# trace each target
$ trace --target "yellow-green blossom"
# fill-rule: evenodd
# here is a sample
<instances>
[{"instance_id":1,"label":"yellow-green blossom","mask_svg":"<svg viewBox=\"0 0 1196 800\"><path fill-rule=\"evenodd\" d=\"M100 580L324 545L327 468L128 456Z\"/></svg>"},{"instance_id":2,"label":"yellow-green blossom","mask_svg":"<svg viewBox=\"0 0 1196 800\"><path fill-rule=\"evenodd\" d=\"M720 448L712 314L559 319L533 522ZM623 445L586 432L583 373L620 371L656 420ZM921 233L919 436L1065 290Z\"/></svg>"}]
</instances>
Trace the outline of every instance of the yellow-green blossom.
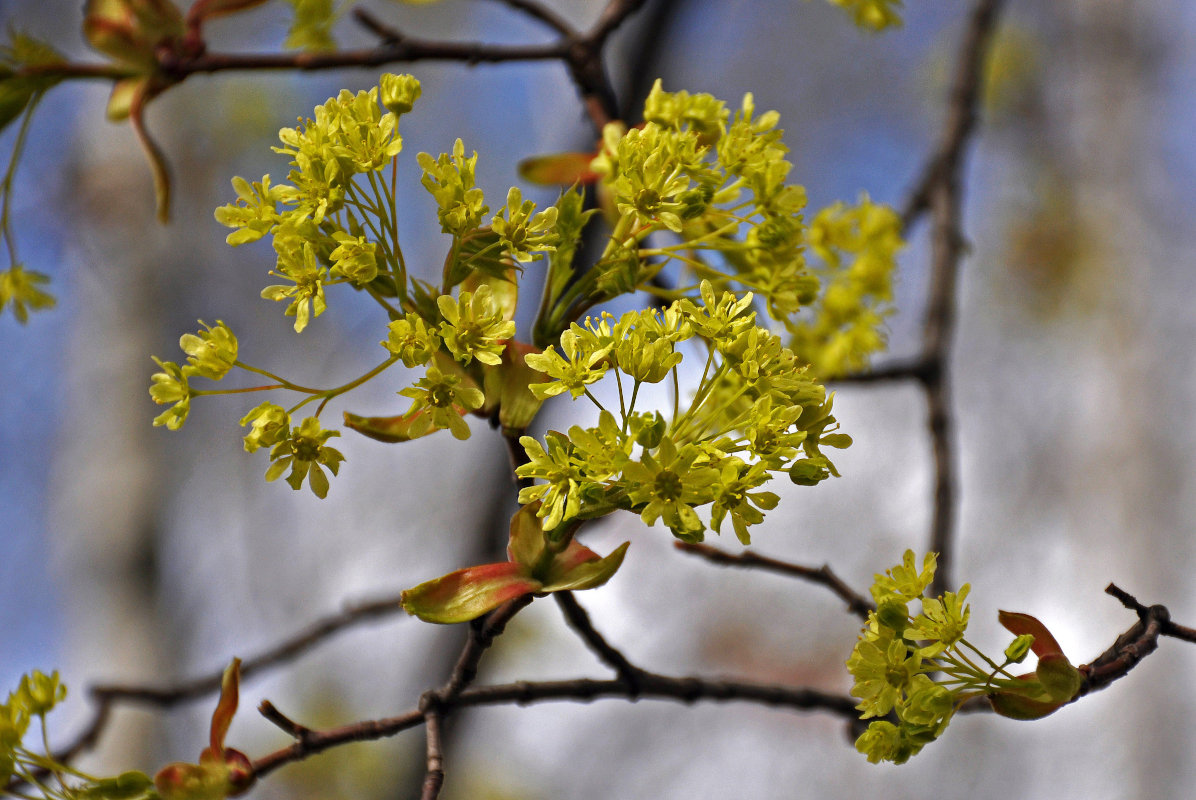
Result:
<instances>
[{"instance_id":1,"label":"yellow-green blossom","mask_svg":"<svg viewBox=\"0 0 1196 800\"><path fill-rule=\"evenodd\" d=\"M923 656L934 656L960 641L965 633L970 617L970 609L964 602L970 590L970 585L964 584L958 593L948 591L940 598L927 598L922 601L922 612L915 617L905 634L909 639L930 640L931 644L919 650Z\"/></svg>"},{"instance_id":2,"label":"yellow-green blossom","mask_svg":"<svg viewBox=\"0 0 1196 800\"><path fill-rule=\"evenodd\" d=\"M170 430L177 430L183 426L189 413L191 394L187 371L174 362L164 362L153 356L153 359L163 371L154 374L149 392L154 402L160 405L175 404L153 419L154 426L165 426Z\"/></svg>"},{"instance_id":3,"label":"yellow-green blossom","mask_svg":"<svg viewBox=\"0 0 1196 800\"><path fill-rule=\"evenodd\" d=\"M853 21L857 26L877 31L890 27L901 27L902 21L899 10L902 6L902 0L829 0L833 4L841 7L851 15Z\"/></svg>"},{"instance_id":4,"label":"yellow-green blossom","mask_svg":"<svg viewBox=\"0 0 1196 800\"><path fill-rule=\"evenodd\" d=\"M545 435L545 446L532 437L524 436L519 439L528 456L528 463L520 466L516 471L518 478L539 479L546 482L521 489L518 500L525 505L540 499L541 505L537 515L543 519L544 530L552 530L562 523L576 516L580 509L580 487L582 476L579 466L572 457L572 449L569 438L558 432L550 431Z\"/></svg>"},{"instance_id":5,"label":"yellow-green blossom","mask_svg":"<svg viewBox=\"0 0 1196 800\"><path fill-rule=\"evenodd\" d=\"M253 424L250 432L244 436L244 449L251 453L263 447L272 447L290 437L290 416L282 407L271 402L264 402L247 413L238 423L242 426Z\"/></svg>"},{"instance_id":6,"label":"yellow-green blossom","mask_svg":"<svg viewBox=\"0 0 1196 800\"><path fill-rule=\"evenodd\" d=\"M323 281L327 279L327 270L317 264L314 248L310 243L304 241L298 254L292 250L279 251L278 271L270 274L294 281L294 285L272 285L262 290L261 295L265 300L281 301L290 298L291 302L284 313L295 318L294 331L300 332L304 331L313 315L319 317L326 309Z\"/></svg>"},{"instance_id":7,"label":"yellow-green blossom","mask_svg":"<svg viewBox=\"0 0 1196 800\"><path fill-rule=\"evenodd\" d=\"M432 429L449 429L454 437L461 440L469 438L470 433L468 425L462 418L463 414L481 407L484 401L484 393L461 377L445 373L432 364L427 370L424 378L420 379L414 386L401 390L399 394L414 399L408 415L422 414L412 426L410 433L413 439Z\"/></svg>"},{"instance_id":8,"label":"yellow-green blossom","mask_svg":"<svg viewBox=\"0 0 1196 800\"><path fill-rule=\"evenodd\" d=\"M281 220L276 208L280 195L278 186L271 187L271 178L267 173L260 183L251 184L242 177L234 177L231 182L238 197L237 202L216 208L215 217L220 224L237 230L227 236L226 241L231 247L258 240L275 228Z\"/></svg>"},{"instance_id":9,"label":"yellow-green blossom","mask_svg":"<svg viewBox=\"0 0 1196 800\"><path fill-rule=\"evenodd\" d=\"M180 339L180 347L188 356L188 366L184 368L190 374L198 375L219 381L236 363L238 351L238 343L236 337L223 321L218 320L216 327L209 326L200 320L205 329L196 334L184 334Z\"/></svg>"},{"instance_id":10,"label":"yellow-green blossom","mask_svg":"<svg viewBox=\"0 0 1196 800\"><path fill-rule=\"evenodd\" d=\"M488 212L482 190L475 186L476 150L471 157L465 157L462 139L456 139L452 155L442 154L436 158L426 153L421 153L416 157L424 173L422 183L433 196L439 207L438 215L444 232L460 236L479 226L482 218Z\"/></svg>"},{"instance_id":11,"label":"yellow-green blossom","mask_svg":"<svg viewBox=\"0 0 1196 800\"><path fill-rule=\"evenodd\" d=\"M921 655L909 647L903 639L890 637L862 641L858 643L847 663L849 671L855 680L851 693L862 700L857 707L863 712L862 718L887 715L903 698L904 692L909 688L915 675L919 673L921 662Z\"/></svg>"},{"instance_id":12,"label":"yellow-green blossom","mask_svg":"<svg viewBox=\"0 0 1196 800\"><path fill-rule=\"evenodd\" d=\"M429 327L423 318L417 314L409 313L403 317L390 323L388 327L388 338L380 343L388 351L401 359L406 366L411 367L425 365L440 347L440 339L435 330Z\"/></svg>"},{"instance_id":13,"label":"yellow-green blossom","mask_svg":"<svg viewBox=\"0 0 1196 800\"><path fill-rule=\"evenodd\" d=\"M586 392L586 386L601 379L608 369L607 357L613 346L613 341L601 345L593 334L575 325L560 335L560 353L551 348L542 353L525 355L525 362L533 368L550 376L554 380L550 382L529 384L529 388L538 399L544 399L567 391L576 399Z\"/></svg>"},{"instance_id":14,"label":"yellow-green blossom","mask_svg":"<svg viewBox=\"0 0 1196 800\"><path fill-rule=\"evenodd\" d=\"M37 287L49 282L49 277L41 273L24 269L23 265L17 264L7 271L0 271L0 312L11 306L14 315L21 324L27 323L29 310L42 310L52 308L56 305L56 298Z\"/></svg>"},{"instance_id":15,"label":"yellow-green blossom","mask_svg":"<svg viewBox=\"0 0 1196 800\"><path fill-rule=\"evenodd\" d=\"M484 285L474 292L463 291L457 301L447 294L437 298L437 306L444 319L438 331L447 349L459 361L467 365L475 359L485 364L498 365L507 340L514 336L516 327L514 322L506 319L494 300L490 286Z\"/></svg>"},{"instance_id":16,"label":"yellow-green blossom","mask_svg":"<svg viewBox=\"0 0 1196 800\"><path fill-rule=\"evenodd\" d=\"M342 231L336 231L331 235L338 245L331 253L329 257L332 263L330 274L348 279L357 285L362 286L374 280L379 275L376 254L377 244L366 240L366 236L353 236Z\"/></svg>"},{"instance_id":17,"label":"yellow-green blossom","mask_svg":"<svg viewBox=\"0 0 1196 800\"><path fill-rule=\"evenodd\" d=\"M765 491L754 491L771 477L762 465L748 465L735 458L729 458L721 468L719 479L714 488L715 493L711 511L711 526L716 533L721 533L721 524L728 515L738 539L744 546L750 544L749 526L762 523L764 516L759 509L773 510L779 502L778 495Z\"/></svg>"},{"instance_id":18,"label":"yellow-green blossom","mask_svg":"<svg viewBox=\"0 0 1196 800\"><path fill-rule=\"evenodd\" d=\"M492 218L491 228L499 237L505 251L518 262L527 262L540 258L542 253L553 251L560 237L555 228L557 221L558 209L552 206L540 212L535 212L536 206L533 201L523 201L520 190L513 186L509 191L505 208Z\"/></svg>"},{"instance_id":19,"label":"yellow-green blossom","mask_svg":"<svg viewBox=\"0 0 1196 800\"><path fill-rule=\"evenodd\" d=\"M644 453L639 461L630 463L624 471L623 481L629 498L634 507L642 509L640 513L643 521L650 526L662 518L674 535L685 541L701 541L705 527L692 506L711 501L719 474L717 470L694 464L702 452L697 447L688 445L678 449L671 438L664 437L655 453Z\"/></svg>"},{"instance_id":20,"label":"yellow-green blossom","mask_svg":"<svg viewBox=\"0 0 1196 800\"><path fill-rule=\"evenodd\" d=\"M914 551L906 550L901 564L892 568L882 575L878 574L874 576L874 583L871 591L873 597L878 603L889 595L897 595L907 600L919 599L933 580L937 562L937 553L928 553L924 556L921 569L917 566Z\"/></svg>"},{"instance_id":21,"label":"yellow-green blossom","mask_svg":"<svg viewBox=\"0 0 1196 800\"><path fill-rule=\"evenodd\" d=\"M345 458L339 451L325 444L330 437L341 435L338 431L323 429L316 417L308 417L283 440L274 446L270 454L271 464L265 475L267 481L274 481L290 468L286 480L293 490L299 490L306 479L314 495L322 499L326 497L329 487L329 481L322 468L326 466L333 475L338 474L340 464Z\"/></svg>"}]
</instances>

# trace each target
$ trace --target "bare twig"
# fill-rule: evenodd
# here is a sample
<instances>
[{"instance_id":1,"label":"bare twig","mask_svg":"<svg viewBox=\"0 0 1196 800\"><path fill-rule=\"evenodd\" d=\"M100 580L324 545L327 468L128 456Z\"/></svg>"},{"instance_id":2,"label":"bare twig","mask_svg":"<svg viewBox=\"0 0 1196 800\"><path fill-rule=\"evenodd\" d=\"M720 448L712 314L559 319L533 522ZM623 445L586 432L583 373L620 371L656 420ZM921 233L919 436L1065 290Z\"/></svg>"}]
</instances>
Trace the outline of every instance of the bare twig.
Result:
<instances>
[{"instance_id":1,"label":"bare twig","mask_svg":"<svg viewBox=\"0 0 1196 800\"><path fill-rule=\"evenodd\" d=\"M629 688L633 698L639 694L640 676L645 672L634 665L617 649L608 643L602 635L594 628L587 612L578 602L572 592L557 592L554 597L570 625L580 636L592 652L596 654L602 662L610 666Z\"/></svg>"},{"instance_id":2,"label":"bare twig","mask_svg":"<svg viewBox=\"0 0 1196 800\"><path fill-rule=\"evenodd\" d=\"M465 689L457 696L437 703L438 713L447 714L451 709L484 705L525 705L542 702L559 701L587 702L603 698L634 700L639 699L673 700L690 704L700 702L750 702L774 707L805 711L822 711L846 718L859 716L852 698L809 688L783 686L731 680L717 680L692 677L673 677L642 671L639 688L635 693L623 679L603 680L580 679L544 682L522 682ZM313 731L305 742L297 742L254 761L254 775L259 778L288 763L296 762L327 749L352 742L386 738L419 725L425 718L425 712L417 709L395 717L359 722L324 731Z\"/></svg>"},{"instance_id":3,"label":"bare twig","mask_svg":"<svg viewBox=\"0 0 1196 800\"><path fill-rule=\"evenodd\" d=\"M366 9L361 7L355 7L352 12L353 18L363 27L378 37L384 44L393 45L405 38L404 34L397 29L384 23Z\"/></svg>"},{"instance_id":4,"label":"bare twig","mask_svg":"<svg viewBox=\"0 0 1196 800\"><path fill-rule=\"evenodd\" d=\"M841 385L860 385L899 382L912 380L922 382L928 382L937 364L933 360L924 358L915 359L885 364L865 372L851 374L832 379L833 383Z\"/></svg>"},{"instance_id":5,"label":"bare twig","mask_svg":"<svg viewBox=\"0 0 1196 800\"><path fill-rule=\"evenodd\" d=\"M921 215L930 209L934 185L944 180L944 176L957 171L967 145L975 127L985 59L996 27L997 17L1004 0L978 0L972 10L964 37L959 48L950 89L948 110L935 150L927 160L901 212L903 227L908 231Z\"/></svg>"},{"instance_id":6,"label":"bare twig","mask_svg":"<svg viewBox=\"0 0 1196 800\"><path fill-rule=\"evenodd\" d=\"M676 549L699 556L719 565L762 569L824 585L847 603L848 610L865 620L874 607L872 602L852 589L825 564L819 567L809 567L762 556L748 550L740 554L732 554L704 544L680 542L673 542Z\"/></svg>"},{"instance_id":7,"label":"bare twig","mask_svg":"<svg viewBox=\"0 0 1196 800\"><path fill-rule=\"evenodd\" d=\"M241 676L245 678L257 673L291 661L335 634L350 627L400 612L399 598L395 596L351 605L341 612L316 622L297 634L281 642L255 657L242 661ZM117 701L162 706L168 706L198 698L219 691L221 684L222 670L205 676L166 687L103 685L92 686L91 695L98 700Z\"/></svg>"},{"instance_id":8,"label":"bare twig","mask_svg":"<svg viewBox=\"0 0 1196 800\"><path fill-rule=\"evenodd\" d=\"M494 0L520 11L529 17L543 23L565 37L574 37L576 33L567 21L551 9L542 5L534 0Z\"/></svg>"},{"instance_id":9,"label":"bare twig","mask_svg":"<svg viewBox=\"0 0 1196 800\"><path fill-rule=\"evenodd\" d=\"M261 715L292 737L301 741L309 737L312 733L311 729L293 721L279 710L268 700L263 700L259 705L258 710Z\"/></svg>"},{"instance_id":10,"label":"bare twig","mask_svg":"<svg viewBox=\"0 0 1196 800\"><path fill-rule=\"evenodd\" d=\"M444 687L435 694L440 704L450 704L458 694L476 678L478 666L485 652L502 632L511 618L532 601L532 595L525 596L509 601L493 611L470 624L470 634L450 677Z\"/></svg>"},{"instance_id":11,"label":"bare twig","mask_svg":"<svg viewBox=\"0 0 1196 800\"><path fill-rule=\"evenodd\" d=\"M1127 608L1136 612L1139 618L1135 625L1118 637L1112 646L1089 664L1078 667L1085 678L1076 699L1103 688L1126 675L1145 657L1157 648L1159 635L1168 635L1188 641L1196 641L1196 638L1189 638L1190 629L1172 623L1169 610L1163 605L1146 606L1140 603L1133 596L1111 583L1106 589L1106 593L1116 598Z\"/></svg>"},{"instance_id":12,"label":"bare twig","mask_svg":"<svg viewBox=\"0 0 1196 800\"><path fill-rule=\"evenodd\" d=\"M426 770L421 793L421 800L434 800L438 797L445 778L443 754L441 748L441 715L437 708L430 707L423 710L425 724L426 746Z\"/></svg>"},{"instance_id":13,"label":"bare twig","mask_svg":"<svg viewBox=\"0 0 1196 800\"><path fill-rule=\"evenodd\" d=\"M1002 0L979 0L974 4L956 61L946 115L938 141L900 215L906 232L928 210L934 220L931 238L931 278L923 329L922 356L911 364L874 380L887 380L907 377L919 380L927 396L927 423L931 439L935 470L929 549L939 554L938 568L930 591L939 595L952 585L953 531L956 510L955 463L956 458L955 429L951 414L949 360L951 339L954 331L957 275L965 248L961 220L962 190L961 172L964 154L975 128L984 62L993 36Z\"/></svg>"},{"instance_id":14,"label":"bare twig","mask_svg":"<svg viewBox=\"0 0 1196 800\"><path fill-rule=\"evenodd\" d=\"M167 687L104 685L91 686L89 693L95 705L92 719L72 743L55 753L55 758L61 763L69 763L81 754L94 748L110 719L113 706L118 703L140 704L167 707L219 692L223 671ZM401 611L397 596L351 605L340 613L318 621L294 636L283 641L254 658L243 660L241 670L242 677L289 662L344 629ZM277 725L279 720L268 716Z\"/></svg>"}]
</instances>

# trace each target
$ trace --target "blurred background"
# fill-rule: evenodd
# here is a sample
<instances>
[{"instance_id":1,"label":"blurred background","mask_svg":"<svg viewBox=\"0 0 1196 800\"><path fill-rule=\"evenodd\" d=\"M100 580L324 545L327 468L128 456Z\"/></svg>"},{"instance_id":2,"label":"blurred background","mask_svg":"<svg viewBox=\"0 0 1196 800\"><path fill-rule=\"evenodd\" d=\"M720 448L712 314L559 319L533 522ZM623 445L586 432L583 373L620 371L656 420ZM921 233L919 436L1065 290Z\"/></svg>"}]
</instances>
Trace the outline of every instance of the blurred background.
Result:
<instances>
[{"instance_id":1,"label":"blurred background","mask_svg":"<svg viewBox=\"0 0 1196 800\"><path fill-rule=\"evenodd\" d=\"M195 77L154 103L148 117L176 172L174 222L156 225L148 170L128 126L103 121L106 86L62 85L42 103L17 180L13 224L26 266L51 274L59 306L22 327L6 314L0 324L0 691L32 668L59 669L74 692L53 731L67 742L89 716L85 688L96 681L160 684L221 669L233 655L249 657L347 602L383 596L461 566L493 559L513 507L504 446L481 424L467 443L441 436L392 447L346 433L337 445L348 458L326 501L263 480L266 458L243 453L237 420L260 399L201 398L181 432L151 427L150 354L179 361L178 335L222 318L240 336L242 359L306 384L336 385L377 363L384 324L360 298L332 293L329 311L298 337L279 306L258 298L273 260L267 244L231 249L211 210L232 200L231 176L285 175L285 159L269 151L279 130L338 90L373 86L377 71ZM1192 194L1196 170L1196 5L1180 0L1011 0L993 56L985 112L966 175L966 231L973 248L963 268L953 360L961 499L955 580L971 582L975 641L1000 650L999 607L1042 618L1075 663L1091 660L1134 620L1102 590L1110 581L1196 625L1193 536L1196 385ZM905 766L872 766L853 750L839 719L754 707L611 701L472 710L458 716L447 743L448 800L746 797L1190 798L1195 775L1196 648L1168 640L1127 679L1034 725L985 715L956 719L945 737ZM796 180L808 187L811 210L861 193L899 205L938 132L946 80L969 2L909 0L904 29L863 35L826 2L675 0L649 38L641 30L660 0L618 34L611 69L625 104L659 75L668 89L710 92L736 106L744 91L781 113ZM663 673L740 676L846 692L856 623L825 590L779 577L720 569L673 551L667 532L624 514L593 526L586 543L602 553L631 538L626 564L606 588L578 595L601 631L640 665ZM844 477L812 489L781 485L782 505L752 534L759 553L833 568L861 591L908 547L923 549L929 524L931 467L923 398L913 384L840 388L834 408L855 444L836 461ZM560 65L398 65L423 80L423 98L404 123L404 251L434 272L444 249L412 155L447 150L458 135L479 152L479 181L494 208L517 178L517 161L538 153L591 148L594 137ZM246 682L229 742L256 757L288 742L252 709L263 697L311 727L402 712L447 672L463 634L398 616L341 635L286 668ZM415 798L422 773L423 735L415 730L384 742L348 746L276 773L255 790L256 798ZM194 758L205 742L213 698L161 713L121 707L87 765L111 772ZM547 601L521 612L484 664L482 681L605 675ZM544 41L546 32L497 3L450 0L433 6L366 5L413 35L494 41ZM0 19L84 59L78 0L4 0ZM917 352L926 279L925 224L903 253L889 359ZM210 27L212 50L275 50L285 36L288 14L272 5ZM406 409L403 374L388 373L327 410L389 415ZM588 25L603 4L595 0L545 0L569 18ZM369 42L347 19L336 33L342 48ZM537 424L567 426L569 407L551 407Z\"/></svg>"}]
</instances>

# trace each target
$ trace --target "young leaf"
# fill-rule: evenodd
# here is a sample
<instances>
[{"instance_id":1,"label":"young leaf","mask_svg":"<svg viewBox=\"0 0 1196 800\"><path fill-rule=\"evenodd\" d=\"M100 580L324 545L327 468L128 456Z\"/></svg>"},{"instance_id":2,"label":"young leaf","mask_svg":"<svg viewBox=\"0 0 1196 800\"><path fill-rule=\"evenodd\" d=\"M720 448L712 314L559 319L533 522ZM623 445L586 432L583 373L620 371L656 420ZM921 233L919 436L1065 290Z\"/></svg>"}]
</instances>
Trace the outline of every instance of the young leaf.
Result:
<instances>
[{"instance_id":1,"label":"young leaf","mask_svg":"<svg viewBox=\"0 0 1196 800\"><path fill-rule=\"evenodd\" d=\"M526 567L512 562L504 562L459 570L421 584L401 593L401 604L408 613L428 622L450 624L469 621L489 612L508 601L539 590L542 584L529 576Z\"/></svg>"}]
</instances>

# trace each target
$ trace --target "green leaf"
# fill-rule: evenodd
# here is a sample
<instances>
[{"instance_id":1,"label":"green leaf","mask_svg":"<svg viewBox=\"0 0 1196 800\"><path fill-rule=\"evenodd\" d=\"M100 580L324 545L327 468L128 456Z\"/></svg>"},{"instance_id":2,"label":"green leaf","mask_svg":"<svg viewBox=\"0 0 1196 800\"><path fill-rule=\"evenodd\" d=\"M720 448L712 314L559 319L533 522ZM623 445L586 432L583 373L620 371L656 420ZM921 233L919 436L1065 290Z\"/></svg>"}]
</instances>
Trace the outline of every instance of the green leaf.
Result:
<instances>
[{"instance_id":1,"label":"green leaf","mask_svg":"<svg viewBox=\"0 0 1196 800\"><path fill-rule=\"evenodd\" d=\"M34 91L27 81L12 77L0 78L0 132L20 116L34 95Z\"/></svg>"},{"instance_id":2,"label":"green leaf","mask_svg":"<svg viewBox=\"0 0 1196 800\"><path fill-rule=\"evenodd\" d=\"M492 412L495 398L498 404L500 424L505 435L519 435L531 424L543 402L530 391L529 384L543 381L543 374L526 364L525 355L540 352L538 348L510 339L503 352L501 365L492 367L486 366L484 379L487 409Z\"/></svg>"},{"instance_id":3,"label":"green leaf","mask_svg":"<svg viewBox=\"0 0 1196 800\"><path fill-rule=\"evenodd\" d=\"M620 567L630 542L624 542L609 555L603 558L575 541L571 541L564 552L555 557L548 571L541 591L548 592L581 590L599 587L607 582Z\"/></svg>"},{"instance_id":4,"label":"green leaf","mask_svg":"<svg viewBox=\"0 0 1196 800\"><path fill-rule=\"evenodd\" d=\"M530 578L524 566L511 562L504 562L459 570L421 584L401 593L401 604L408 613L428 622L448 624L470 621L496 608L506 602L539 590L541 583Z\"/></svg>"},{"instance_id":5,"label":"green leaf","mask_svg":"<svg viewBox=\"0 0 1196 800\"><path fill-rule=\"evenodd\" d=\"M0 132L19 117L37 93L49 89L60 81L58 77L18 76L16 72L18 68L29 66L43 66L64 63L65 59L49 44L26 34L13 30L9 35L10 41L0 49Z\"/></svg>"},{"instance_id":6,"label":"green leaf","mask_svg":"<svg viewBox=\"0 0 1196 800\"><path fill-rule=\"evenodd\" d=\"M541 519L537 516L541 503L537 501L522 507L512 518L507 552L509 560L526 568L529 572L535 568L543 556L545 548L545 540Z\"/></svg>"},{"instance_id":7,"label":"green leaf","mask_svg":"<svg viewBox=\"0 0 1196 800\"><path fill-rule=\"evenodd\" d=\"M135 77L115 81L106 108L106 116L109 121L119 122L129 118L134 104L139 93L143 92L152 79L148 77Z\"/></svg>"}]
</instances>

